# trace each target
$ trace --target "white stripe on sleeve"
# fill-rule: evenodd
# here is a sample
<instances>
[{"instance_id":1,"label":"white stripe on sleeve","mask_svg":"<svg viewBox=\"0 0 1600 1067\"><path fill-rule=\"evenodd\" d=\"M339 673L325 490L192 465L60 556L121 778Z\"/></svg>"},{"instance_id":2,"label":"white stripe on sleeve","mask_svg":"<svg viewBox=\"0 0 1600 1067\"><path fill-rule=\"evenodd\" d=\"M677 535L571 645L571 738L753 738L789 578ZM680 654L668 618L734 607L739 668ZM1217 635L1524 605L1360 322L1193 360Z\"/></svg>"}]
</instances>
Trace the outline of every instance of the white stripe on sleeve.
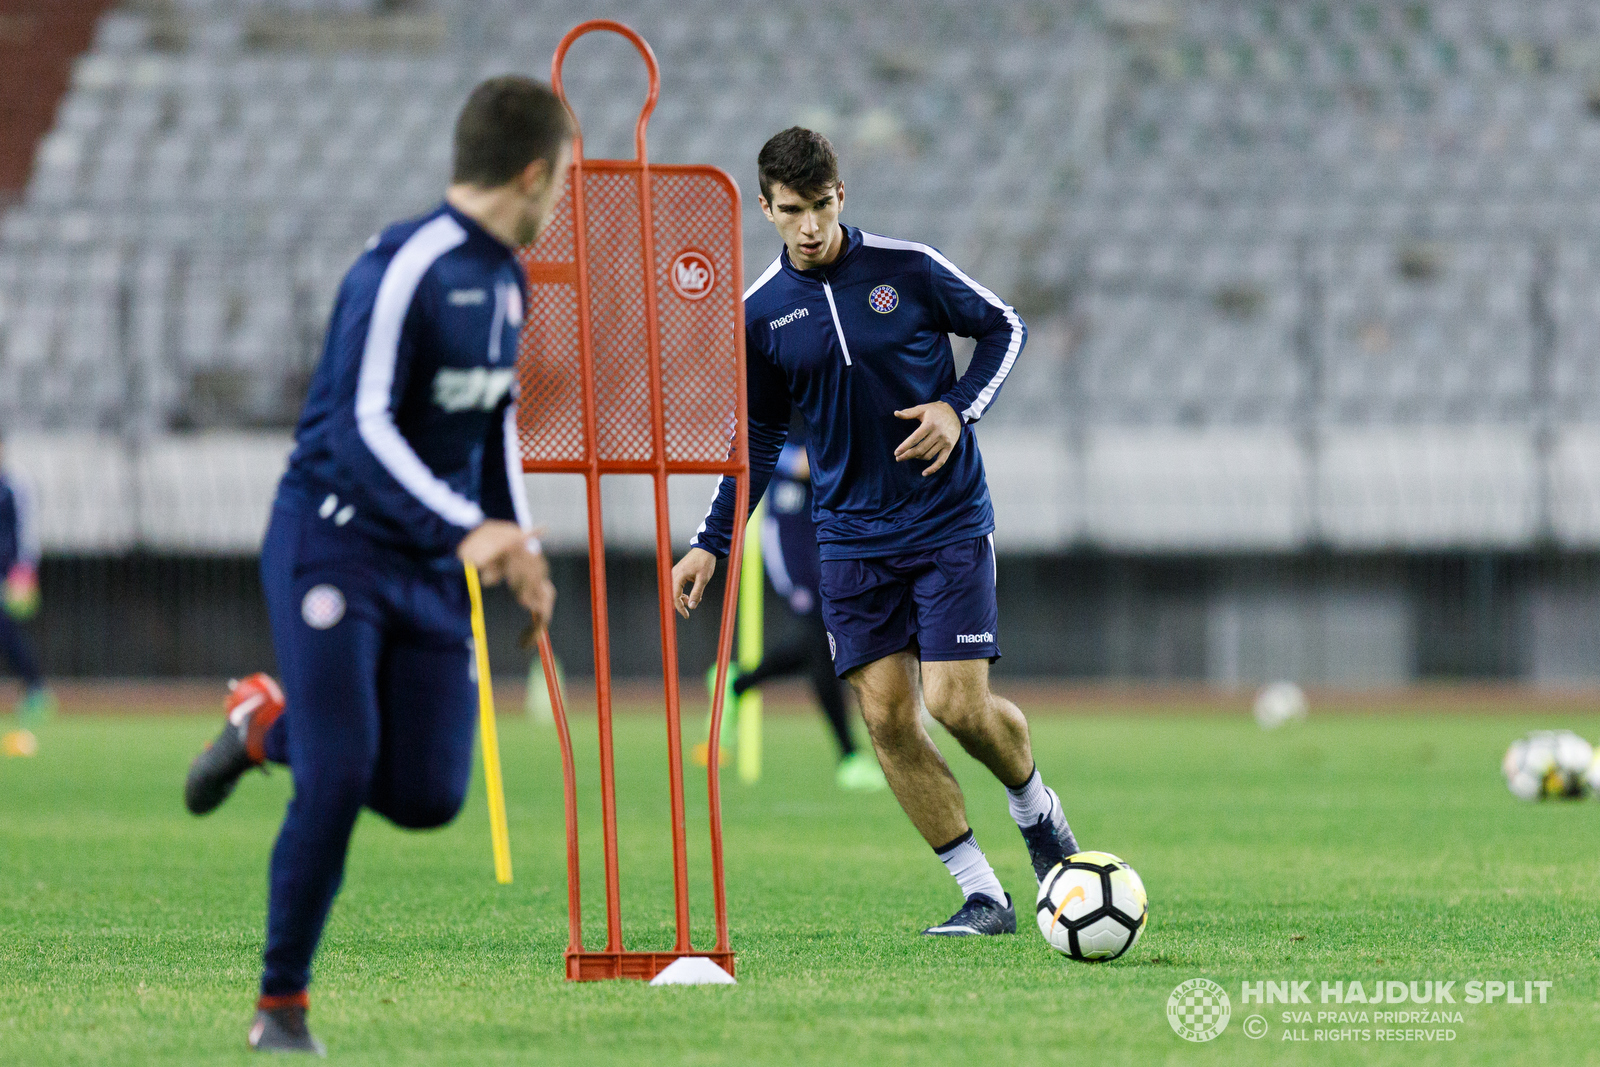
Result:
<instances>
[{"instance_id":1,"label":"white stripe on sleeve","mask_svg":"<svg viewBox=\"0 0 1600 1067\"><path fill-rule=\"evenodd\" d=\"M517 403L514 399L506 408L502 431L504 452L509 491L517 523L523 530L530 530L534 527L528 499L517 430Z\"/></svg>"},{"instance_id":2,"label":"white stripe on sleeve","mask_svg":"<svg viewBox=\"0 0 1600 1067\"><path fill-rule=\"evenodd\" d=\"M436 476L399 433L389 407L403 325L420 281L435 261L467 239L466 231L448 215L441 215L418 229L399 248L380 281L362 357L355 404L357 427L364 443L396 481L433 512L454 526L471 529L485 521L482 509Z\"/></svg>"},{"instance_id":3,"label":"white stripe on sleeve","mask_svg":"<svg viewBox=\"0 0 1600 1067\"><path fill-rule=\"evenodd\" d=\"M782 254L780 253L749 288L743 293L743 299L747 300L767 283L782 269ZM712 494L711 501L704 518L697 528L690 541L691 547L700 547L699 538L706 532L711 515L726 476L719 476L717 484ZM730 428L729 437L731 441L736 429L736 424Z\"/></svg>"},{"instance_id":4,"label":"white stripe on sleeve","mask_svg":"<svg viewBox=\"0 0 1600 1067\"><path fill-rule=\"evenodd\" d=\"M497 283L495 287L495 303L491 326L487 357L491 364L497 363L501 356L502 340L508 309L509 295L507 286L503 283Z\"/></svg>"},{"instance_id":5,"label":"white stripe on sleeve","mask_svg":"<svg viewBox=\"0 0 1600 1067\"><path fill-rule=\"evenodd\" d=\"M925 244L895 239L863 231L863 242L869 246L922 252L947 269L988 303L1002 310L1010 328L1010 340L1000 366L969 407L960 413L964 421L971 422L980 418L1007 377L1021 349L1023 334L1021 321L1012 307L1001 300L991 291L968 276L934 248Z\"/></svg>"},{"instance_id":6,"label":"white stripe on sleeve","mask_svg":"<svg viewBox=\"0 0 1600 1067\"><path fill-rule=\"evenodd\" d=\"M712 512L714 511L715 505L726 476L719 476L711 498L711 503L702 521L690 541L691 547L699 547L699 537L706 532Z\"/></svg>"},{"instance_id":7,"label":"white stripe on sleeve","mask_svg":"<svg viewBox=\"0 0 1600 1067\"><path fill-rule=\"evenodd\" d=\"M781 253L765 270L751 286L743 293L743 299L747 300L776 275L781 268L782 258Z\"/></svg>"}]
</instances>

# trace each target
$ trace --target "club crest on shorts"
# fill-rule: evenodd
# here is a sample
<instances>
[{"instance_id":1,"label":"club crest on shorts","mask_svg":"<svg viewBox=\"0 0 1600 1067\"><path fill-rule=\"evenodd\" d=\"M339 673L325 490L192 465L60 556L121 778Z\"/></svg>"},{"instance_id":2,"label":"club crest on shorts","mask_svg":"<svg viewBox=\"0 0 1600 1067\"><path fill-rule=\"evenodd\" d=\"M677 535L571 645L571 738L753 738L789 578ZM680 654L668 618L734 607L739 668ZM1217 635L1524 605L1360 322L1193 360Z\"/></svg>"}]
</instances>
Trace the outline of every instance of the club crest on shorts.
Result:
<instances>
[{"instance_id":1,"label":"club crest on shorts","mask_svg":"<svg viewBox=\"0 0 1600 1067\"><path fill-rule=\"evenodd\" d=\"M313 629L326 630L336 625L344 616L346 608L346 599L338 588L330 584L320 584L309 589L302 601L301 613L304 622Z\"/></svg>"},{"instance_id":2,"label":"club crest on shorts","mask_svg":"<svg viewBox=\"0 0 1600 1067\"><path fill-rule=\"evenodd\" d=\"M837 656L836 655L837 652L835 639L831 632L827 632L827 636L830 649L830 660L836 660Z\"/></svg>"},{"instance_id":3,"label":"club crest on shorts","mask_svg":"<svg viewBox=\"0 0 1600 1067\"><path fill-rule=\"evenodd\" d=\"M890 285L879 285L869 293L869 304L874 311L881 314L886 314L895 310L898 305L898 292Z\"/></svg>"}]
</instances>

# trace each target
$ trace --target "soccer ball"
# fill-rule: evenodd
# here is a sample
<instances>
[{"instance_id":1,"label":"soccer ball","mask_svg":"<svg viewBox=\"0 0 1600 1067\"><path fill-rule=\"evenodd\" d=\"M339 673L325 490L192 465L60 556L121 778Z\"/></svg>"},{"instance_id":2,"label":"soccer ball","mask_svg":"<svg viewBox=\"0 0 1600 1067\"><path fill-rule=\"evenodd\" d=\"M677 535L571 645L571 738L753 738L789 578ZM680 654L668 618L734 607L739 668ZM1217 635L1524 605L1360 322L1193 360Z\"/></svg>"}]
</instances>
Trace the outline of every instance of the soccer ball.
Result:
<instances>
[{"instance_id":1,"label":"soccer ball","mask_svg":"<svg viewBox=\"0 0 1600 1067\"><path fill-rule=\"evenodd\" d=\"M1532 801L1546 798L1582 796L1594 783L1595 751L1589 743L1570 731L1536 731L1512 743L1502 760L1502 771L1511 792L1522 799Z\"/></svg>"},{"instance_id":2,"label":"soccer ball","mask_svg":"<svg viewBox=\"0 0 1600 1067\"><path fill-rule=\"evenodd\" d=\"M1147 895L1139 875L1124 861L1107 852L1092 851L1076 853L1051 869L1040 886L1035 913L1042 935L1054 948L1074 959L1092 961L1115 959L1136 945L1148 920Z\"/></svg>"},{"instance_id":3,"label":"soccer ball","mask_svg":"<svg viewBox=\"0 0 1600 1067\"><path fill-rule=\"evenodd\" d=\"M1556 737L1556 766L1563 778L1564 795L1576 797L1584 795L1589 784L1588 774L1594 764L1595 754L1593 746L1586 740L1570 731L1558 731Z\"/></svg>"},{"instance_id":4,"label":"soccer ball","mask_svg":"<svg viewBox=\"0 0 1600 1067\"><path fill-rule=\"evenodd\" d=\"M1292 720L1297 721L1306 719L1308 709L1308 702L1302 688L1291 682L1276 682L1263 687L1258 694L1253 705L1253 713L1256 720L1263 729L1272 729Z\"/></svg>"}]
</instances>

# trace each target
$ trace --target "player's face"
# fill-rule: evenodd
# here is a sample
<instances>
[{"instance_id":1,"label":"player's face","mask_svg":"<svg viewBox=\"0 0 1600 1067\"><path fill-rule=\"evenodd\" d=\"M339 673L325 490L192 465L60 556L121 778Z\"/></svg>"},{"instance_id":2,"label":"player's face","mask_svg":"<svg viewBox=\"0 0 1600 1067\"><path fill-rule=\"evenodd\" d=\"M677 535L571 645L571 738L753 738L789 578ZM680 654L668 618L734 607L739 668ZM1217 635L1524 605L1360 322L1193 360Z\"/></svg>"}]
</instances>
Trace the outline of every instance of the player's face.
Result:
<instances>
[{"instance_id":1,"label":"player's face","mask_svg":"<svg viewBox=\"0 0 1600 1067\"><path fill-rule=\"evenodd\" d=\"M566 186L572 155L570 143L565 143L561 148L552 172L524 192L523 211L516 224L516 244L524 246L534 244L547 224L554 209Z\"/></svg>"},{"instance_id":2,"label":"player's face","mask_svg":"<svg viewBox=\"0 0 1600 1067\"><path fill-rule=\"evenodd\" d=\"M824 266L836 259L843 247L843 232L839 219L844 197L843 182L836 182L833 188L811 196L805 196L780 183L773 184L771 199L760 195L759 202L766 217L773 222L785 244L792 263L802 270Z\"/></svg>"}]
</instances>

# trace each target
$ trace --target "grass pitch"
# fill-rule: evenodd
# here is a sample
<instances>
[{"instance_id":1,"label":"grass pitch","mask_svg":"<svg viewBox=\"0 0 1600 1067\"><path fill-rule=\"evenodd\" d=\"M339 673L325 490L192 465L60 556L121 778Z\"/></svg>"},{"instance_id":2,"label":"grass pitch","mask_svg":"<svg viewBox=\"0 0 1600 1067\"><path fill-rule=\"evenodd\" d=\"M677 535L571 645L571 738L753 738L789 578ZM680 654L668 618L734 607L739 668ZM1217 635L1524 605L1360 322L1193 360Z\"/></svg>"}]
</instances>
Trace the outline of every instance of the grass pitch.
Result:
<instances>
[{"instance_id":1,"label":"grass pitch","mask_svg":"<svg viewBox=\"0 0 1600 1067\"><path fill-rule=\"evenodd\" d=\"M766 778L751 789L726 776L728 884L739 986L659 989L632 983L567 984L560 977L566 927L560 780L554 733L513 716L500 719L517 881L494 885L481 782L455 825L436 833L406 834L364 815L315 974L312 1021L336 1061L351 1064L717 1064L1594 1063L1600 1022L1600 803L1521 804L1506 793L1497 771L1504 745L1533 726L1569 726L1595 738L1600 719L1572 716L1318 715L1309 724L1264 734L1243 716L1055 715L1034 707L1035 749L1086 847L1114 850L1138 868L1151 894L1151 926L1130 955L1109 965L1078 965L1051 952L1031 925L1031 873L1000 789L946 737L940 741L968 792L976 834L1026 915L1019 937L927 940L915 932L957 905L955 888L888 795L843 795L831 786L831 752L820 721L809 715L768 715ZM213 716L64 718L44 727L38 757L0 761L0 1064L253 1063L243 1043L260 962L267 855L290 787L287 773L248 777L225 808L201 821L182 812L179 787L187 761L218 725ZM619 720L624 915L632 947L667 946L671 916L661 725L632 714ZM1455 980L1457 1023L1317 1022L1320 982ZM1233 998L1230 1027L1207 1045L1181 1041L1166 1022L1167 996L1181 981L1214 979ZM1285 1005L1241 1005L1241 982L1311 979L1311 1022L1284 1022ZM710 941L702 776L690 769L696 930ZM1546 1005L1462 1004L1471 980L1553 981ZM584 811L590 942L600 941L598 803ZM1316 1040L1316 1031L1453 1030L1452 1041ZM593 719L577 720L581 773L593 787ZM1245 1017L1260 1013L1266 1037L1245 1037Z\"/></svg>"}]
</instances>

